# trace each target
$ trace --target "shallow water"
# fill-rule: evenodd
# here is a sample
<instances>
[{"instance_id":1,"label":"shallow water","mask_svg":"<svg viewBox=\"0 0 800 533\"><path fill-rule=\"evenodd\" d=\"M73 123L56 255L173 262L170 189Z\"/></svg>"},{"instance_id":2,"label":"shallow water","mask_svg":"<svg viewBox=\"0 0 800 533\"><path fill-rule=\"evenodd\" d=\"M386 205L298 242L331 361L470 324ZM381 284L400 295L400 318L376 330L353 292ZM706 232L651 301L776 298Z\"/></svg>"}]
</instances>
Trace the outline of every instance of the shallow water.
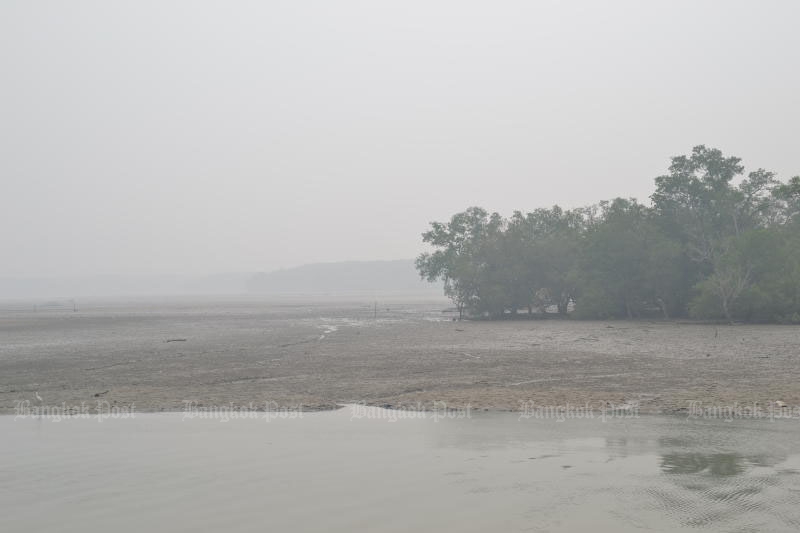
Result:
<instances>
[{"instance_id":1,"label":"shallow water","mask_svg":"<svg viewBox=\"0 0 800 533\"><path fill-rule=\"evenodd\" d=\"M682 531L797 531L800 525L800 423L795 420L694 420L675 417L652 417L555 421L523 418L516 414L459 412L462 418L349 407L333 412L294 414L275 412L250 419L190 418L187 413L137 414L134 419L71 418L58 422L45 418L0 417L0 510L4 531L279 531Z\"/></svg>"}]
</instances>

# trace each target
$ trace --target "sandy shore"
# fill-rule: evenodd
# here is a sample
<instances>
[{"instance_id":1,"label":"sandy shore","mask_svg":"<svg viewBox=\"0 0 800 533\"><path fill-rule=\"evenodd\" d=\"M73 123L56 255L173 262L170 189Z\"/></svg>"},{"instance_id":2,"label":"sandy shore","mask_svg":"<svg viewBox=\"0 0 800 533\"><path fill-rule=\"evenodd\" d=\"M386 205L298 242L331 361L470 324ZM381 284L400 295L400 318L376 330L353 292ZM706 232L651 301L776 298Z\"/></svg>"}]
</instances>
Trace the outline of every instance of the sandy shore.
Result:
<instances>
[{"instance_id":1,"label":"sandy shore","mask_svg":"<svg viewBox=\"0 0 800 533\"><path fill-rule=\"evenodd\" d=\"M456 408L519 410L531 405L638 405L642 413L684 412L694 401L706 406L800 404L800 328L784 326L717 326L652 322L584 322L565 320L484 322L478 321L451 322L441 311L445 303L382 303L376 320L372 302L316 304L312 302L271 303L267 302L223 303L196 305L168 304L87 308L75 313L0 313L0 413L14 413L21 401L30 406L82 405L135 406L136 411L184 410L187 405L325 409L352 402L394 407L432 407L434 402Z\"/></svg>"}]
</instances>

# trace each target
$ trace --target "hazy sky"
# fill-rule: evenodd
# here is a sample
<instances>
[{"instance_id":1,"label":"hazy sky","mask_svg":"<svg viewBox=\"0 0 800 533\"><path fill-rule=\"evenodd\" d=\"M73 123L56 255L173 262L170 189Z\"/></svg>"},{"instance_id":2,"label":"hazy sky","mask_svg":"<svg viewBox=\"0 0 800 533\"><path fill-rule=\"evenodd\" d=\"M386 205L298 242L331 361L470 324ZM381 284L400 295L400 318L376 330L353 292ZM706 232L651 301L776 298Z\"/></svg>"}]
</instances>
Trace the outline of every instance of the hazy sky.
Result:
<instances>
[{"instance_id":1,"label":"hazy sky","mask_svg":"<svg viewBox=\"0 0 800 533\"><path fill-rule=\"evenodd\" d=\"M669 158L703 142L743 158L748 168L767 167L786 177L800 173L800 1L581 2L351 1L15 1L0 2L0 276L189 273L266 270L317 261L411 258L421 250L420 235L429 222L475 204L505 213L555 204L577 206L620 195L647 199L655 176L665 171Z\"/></svg>"}]
</instances>

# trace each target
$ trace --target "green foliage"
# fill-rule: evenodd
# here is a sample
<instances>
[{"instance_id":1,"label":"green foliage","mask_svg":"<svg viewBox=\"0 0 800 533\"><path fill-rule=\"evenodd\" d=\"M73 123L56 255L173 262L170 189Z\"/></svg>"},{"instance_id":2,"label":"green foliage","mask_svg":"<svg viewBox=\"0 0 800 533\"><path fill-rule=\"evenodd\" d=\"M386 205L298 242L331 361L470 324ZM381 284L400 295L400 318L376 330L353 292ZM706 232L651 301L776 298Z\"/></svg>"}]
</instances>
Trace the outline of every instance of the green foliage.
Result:
<instances>
[{"instance_id":1,"label":"green foliage","mask_svg":"<svg viewBox=\"0 0 800 533\"><path fill-rule=\"evenodd\" d=\"M515 213L508 219L476 207L454 215L448 223L433 222L423 238L434 250L417 258L418 271L427 280L443 280L445 292L462 311L472 316L498 317L518 311L572 313L575 317L597 319L653 316L798 323L800 308L800 176L781 184L772 173L761 169L745 174L739 158L724 156L719 150L696 146L690 155L673 157L668 174L656 178L651 208L631 199L619 198L590 207L566 211L558 207Z\"/></svg>"}]
</instances>

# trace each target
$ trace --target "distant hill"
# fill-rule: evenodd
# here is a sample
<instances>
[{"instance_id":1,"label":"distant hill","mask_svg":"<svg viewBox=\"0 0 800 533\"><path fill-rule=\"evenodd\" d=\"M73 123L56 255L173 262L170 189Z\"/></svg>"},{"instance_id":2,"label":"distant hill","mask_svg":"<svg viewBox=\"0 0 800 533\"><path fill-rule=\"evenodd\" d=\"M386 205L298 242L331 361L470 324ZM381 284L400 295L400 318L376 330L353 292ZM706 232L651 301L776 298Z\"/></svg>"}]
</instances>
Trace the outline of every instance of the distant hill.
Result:
<instances>
[{"instance_id":1,"label":"distant hill","mask_svg":"<svg viewBox=\"0 0 800 533\"><path fill-rule=\"evenodd\" d=\"M0 301L33 298L68 298L169 295L233 295L246 293L271 295L338 294L366 292L404 293L420 296L442 297L441 283L431 284L420 280L413 260L397 260L393 261L359 261L312 264L265 273L227 273L205 276L157 275L127 276L123 275L80 277L28 278L0 278Z\"/></svg>"},{"instance_id":2,"label":"distant hill","mask_svg":"<svg viewBox=\"0 0 800 533\"><path fill-rule=\"evenodd\" d=\"M119 275L75 277L27 278L0 278L0 300L24 298L61 298L164 295L210 295L241 294L245 289L246 282L252 277L252 273L223 273L207 276L155 275Z\"/></svg>"},{"instance_id":3,"label":"distant hill","mask_svg":"<svg viewBox=\"0 0 800 533\"><path fill-rule=\"evenodd\" d=\"M428 291L434 294L441 294L440 284L432 284L421 280L415 268L414 260L393 260L391 261L355 261L328 263L317 263L265 273L259 273L252 277L246 285L250 292L277 294L300 293L336 293L370 291Z\"/></svg>"}]
</instances>

